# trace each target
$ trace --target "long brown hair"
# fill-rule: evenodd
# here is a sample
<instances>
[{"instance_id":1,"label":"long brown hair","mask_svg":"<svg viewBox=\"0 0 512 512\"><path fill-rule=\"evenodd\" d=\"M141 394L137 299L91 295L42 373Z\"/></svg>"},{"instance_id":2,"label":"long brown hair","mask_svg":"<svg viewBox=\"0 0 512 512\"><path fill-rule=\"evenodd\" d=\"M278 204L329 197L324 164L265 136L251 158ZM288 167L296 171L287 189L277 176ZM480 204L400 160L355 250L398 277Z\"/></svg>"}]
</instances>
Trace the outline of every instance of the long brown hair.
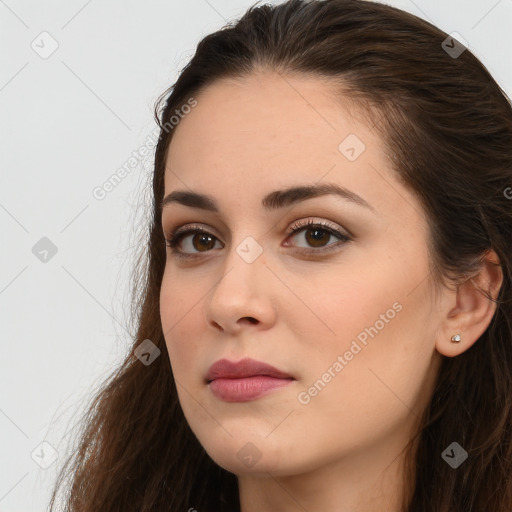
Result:
<instances>
[{"instance_id":1,"label":"long brown hair","mask_svg":"<svg viewBox=\"0 0 512 512\"><path fill-rule=\"evenodd\" d=\"M423 415L414 450L408 451L409 470L405 476L406 489L411 489L403 505L403 512L511 512L512 506L512 109L510 100L471 50L462 48L444 32L424 20L393 7L362 0L290 0L279 5L252 6L241 19L202 39L193 58L157 103L155 113L160 129L154 164L152 217L144 256L138 263L139 272L133 296L137 330L132 349L115 373L103 382L83 417L79 441L61 471L49 505L52 511L58 491L66 481L65 511L72 512L240 511L237 479L210 459L188 426L180 407L162 329L159 308L159 294L166 258L161 219L166 153L176 125L170 118L211 82L226 77L243 77L260 67L283 74L297 73L339 80L341 98L349 98L366 111L384 142L399 180L415 194L430 222L429 249L433 275L437 283L460 283L477 272L486 251L493 248L500 260L504 280L497 298L497 309L487 330L472 347L456 357L444 357L430 404ZM469 453L466 461L455 470L442 459L442 452L455 440ZM161 350L161 355L149 365L142 364L132 351L147 338Z\"/></svg>"}]
</instances>

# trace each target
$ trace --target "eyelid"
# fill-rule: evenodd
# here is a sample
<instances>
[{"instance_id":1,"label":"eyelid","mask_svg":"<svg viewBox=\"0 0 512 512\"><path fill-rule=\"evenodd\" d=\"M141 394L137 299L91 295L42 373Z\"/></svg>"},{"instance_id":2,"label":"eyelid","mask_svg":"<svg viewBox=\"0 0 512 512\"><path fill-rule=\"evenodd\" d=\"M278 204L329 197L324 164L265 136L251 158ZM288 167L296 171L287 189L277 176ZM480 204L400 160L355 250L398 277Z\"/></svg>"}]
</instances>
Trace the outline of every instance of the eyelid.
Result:
<instances>
[{"instance_id":1,"label":"eyelid","mask_svg":"<svg viewBox=\"0 0 512 512\"><path fill-rule=\"evenodd\" d=\"M349 238L353 238L353 235L349 231L330 221L326 220L318 220L311 218L306 219L308 220L302 219L293 222L287 230L286 232L288 235L293 233L294 231L298 231L309 226L320 226L324 229L338 236Z\"/></svg>"},{"instance_id":2,"label":"eyelid","mask_svg":"<svg viewBox=\"0 0 512 512\"><path fill-rule=\"evenodd\" d=\"M313 218L308 218L307 220L301 219L295 221L287 228L286 233L288 235L301 228L313 225L319 225L326 229L329 228L337 234L344 236L348 238L353 238L352 232L345 228L340 229L338 225L326 220L313 220ZM174 237L175 237L181 234L191 232L195 230L209 234L213 234L217 238L219 238L215 229L209 226L206 228L201 224L191 223L193 224L187 224L180 227L173 231L172 228L168 233Z\"/></svg>"},{"instance_id":3,"label":"eyelid","mask_svg":"<svg viewBox=\"0 0 512 512\"><path fill-rule=\"evenodd\" d=\"M211 231L216 232L212 227L205 228L204 225L198 224L187 224L178 228L174 231L171 234L175 237L183 233L188 233L192 231L198 231L203 232L209 234L213 234L217 239L218 237Z\"/></svg>"}]
</instances>

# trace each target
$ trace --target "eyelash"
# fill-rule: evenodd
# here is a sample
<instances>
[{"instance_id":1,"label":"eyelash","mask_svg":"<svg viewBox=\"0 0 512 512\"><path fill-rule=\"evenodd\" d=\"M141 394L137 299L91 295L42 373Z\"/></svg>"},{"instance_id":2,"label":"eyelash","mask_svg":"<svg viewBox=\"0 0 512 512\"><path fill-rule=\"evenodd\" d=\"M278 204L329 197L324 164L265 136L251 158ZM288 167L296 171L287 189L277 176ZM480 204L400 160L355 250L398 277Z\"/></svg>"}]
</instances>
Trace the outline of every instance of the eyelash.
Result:
<instances>
[{"instance_id":1,"label":"eyelash","mask_svg":"<svg viewBox=\"0 0 512 512\"><path fill-rule=\"evenodd\" d=\"M302 231L313 228L319 228L340 239L338 243L333 244L326 246L328 248L314 249L296 248L300 254L312 255L331 252L334 250L333 247L337 247L351 241L351 238L341 232L328 222L324 221L315 221L310 219L307 221L297 221L291 225L287 232L288 238ZM194 259L202 256L201 253L186 253L176 248L184 237L191 234L206 234L218 240L214 235L200 225L192 225L182 229L181 228L172 233L169 237L165 239L166 245L170 248L172 253L178 258L183 259Z\"/></svg>"}]
</instances>

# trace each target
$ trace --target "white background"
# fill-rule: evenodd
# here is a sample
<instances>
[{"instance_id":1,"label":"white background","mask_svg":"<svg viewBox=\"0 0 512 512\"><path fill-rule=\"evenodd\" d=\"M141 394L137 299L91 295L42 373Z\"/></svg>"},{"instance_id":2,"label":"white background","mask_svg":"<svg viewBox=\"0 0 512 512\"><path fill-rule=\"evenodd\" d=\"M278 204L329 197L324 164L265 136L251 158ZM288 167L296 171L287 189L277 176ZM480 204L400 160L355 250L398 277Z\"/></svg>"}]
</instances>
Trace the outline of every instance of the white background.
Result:
<instances>
[{"instance_id":1,"label":"white background","mask_svg":"<svg viewBox=\"0 0 512 512\"><path fill-rule=\"evenodd\" d=\"M94 188L102 185L144 142L155 129L152 110L157 96L171 85L194 51L199 40L245 10L253 2L224 0L150 1L116 0L28 1L0 0L0 224L1 228L0 277L1 350L0 369L0 512L45 511L57 469L64 455L73 416L98 382L109 374L130 346L128 302L131 266L143 238L137 230L150 199L151 155L144 159L101 201L91 194ZM508 95L512 97L512 0L398 0L389 3L426 19L449 33L455 31L463 37ZM43 263L32 252L33 246L45 236L57 247L57 253ZM51 453L43 441L52 444L60 458L44 470L31 457ZM59 46L48 58L42 58L30 45L42 52L50 50L53 38Z\"/></svg>"}]
</instances>

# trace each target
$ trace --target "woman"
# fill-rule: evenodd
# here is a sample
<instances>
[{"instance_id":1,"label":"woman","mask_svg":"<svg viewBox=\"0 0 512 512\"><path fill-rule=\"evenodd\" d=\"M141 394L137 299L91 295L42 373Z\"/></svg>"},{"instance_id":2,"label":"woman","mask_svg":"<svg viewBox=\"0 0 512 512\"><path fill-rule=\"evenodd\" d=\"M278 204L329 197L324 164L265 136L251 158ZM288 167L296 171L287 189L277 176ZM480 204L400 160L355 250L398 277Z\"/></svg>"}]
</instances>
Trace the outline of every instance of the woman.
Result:
<instances>
[{"instance_id":1,"label":"woman","mask_svg":"<svg viewBox=\"0 0 512 512\"><path fill-rule=\"evenodd\" d=\"M161 130L155 156L153 217L148 244L148 264L141 287L139 328L133 351L92 402L77 450L62 472L50 505L66 475L71 481L66 511L227 511L308 510L436 512L512 511L512 288L512 110L510 101L472 52L433 25L390 6L359 0L289 1L280 5L253 7L237 22L204 38L176 83L161 98L156 113Z\"/></svg>"}]
</instances>

